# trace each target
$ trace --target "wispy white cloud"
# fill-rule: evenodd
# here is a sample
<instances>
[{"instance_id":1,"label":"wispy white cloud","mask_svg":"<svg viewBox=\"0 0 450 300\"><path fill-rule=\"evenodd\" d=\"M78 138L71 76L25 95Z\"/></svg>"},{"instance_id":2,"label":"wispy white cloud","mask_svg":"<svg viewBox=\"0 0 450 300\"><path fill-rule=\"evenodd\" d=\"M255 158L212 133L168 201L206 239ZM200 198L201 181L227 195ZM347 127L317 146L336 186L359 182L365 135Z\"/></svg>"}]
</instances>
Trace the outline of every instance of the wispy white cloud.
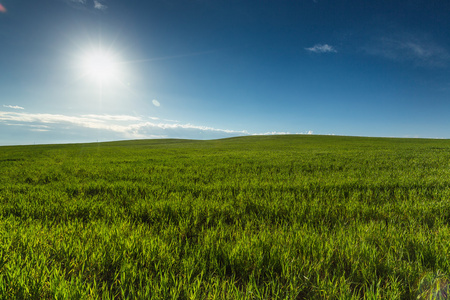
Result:
<instances>
[{"instance_id":1,"label":"wispy white cloud","mask_svg":"<svg viewBox=\"0 0 450 300\"><path fill-rule=\"evenodd\" d=\"M160 102L158 100L154 99L153 98L152 103L153 105L157 107L160 107Z\"/></svg>"},{"instance_id":2,"label":"wispy white cloud","mask_svg":"<svg viewBox=\"0 0 450 300\"><path fill-rule=\"evenodd\" d=\"M164 121L176 123L180 123L180 121L176 120L167 119L163 119Z\"/></svg>"},{"instance_id":3,"label":"wispy white cloud","mask_svg":"<svg viewBox=\"0 0 450 300\"><path fill-rule=\"evenodd\" d=\"M419 34L403 33L396 33L386 36L378 37L369 42L363 49L367 54L382 57L391 60L401 62L407 62L412 63L417 66L440 67L447 66L450 61L450 54L445 48L439 45L427 36Z\"/></svg>"},{"instance_id":4,"label":"wispy white cloud","mask_svg":"<svg viewBox=\"0 0 450 300\"><path fill-rule=\"evenodd\" d=\"M304 49L307 50L307 51L315 53L336 53L337 51L334 47L327 44L317 44L312 47Z\"/></svg>"},{"instance_id":5,"label":"wispy white cloud","mask_svg":"<svg viewBox=\"0 0 450 300\"><path fill-rule=\"evenodd\" d=\"M150 138L160 137L187 138L204 139L244 135L250 135L246 130L237 130L223 129L205 126L196 125L188 123L187 124L175 123L169 120L160 120L149 117L141 117L122 115L96 115L92 114L88 115L73 116L58 114L32 113L12 112L0 111L0 121L9 126L27 126L34 131L66 131L72 133L82 129L92 129L106 132L115 139Z\"/></svg>"},{"instance_id":6,"label":"wispy white cloud","mask_svg":"<svg viewBox=\"0 0 450 300\"><path fill-rule=\"evenodd\" d=\"M24 108L20 106L14 105L3 105L3 107L8 108L15 109L24 110Z\"/></svg>"},{"instance_id":7,"label":"wispy white cloud","mask_svg":"<svg viewBox=\"0 0 450 300\"><path fill-rule=\"evenodd\" d=\"M98 0L94 0L94 8L101 10L105 10L107 7L107 6L103 4L99 1Z\"/></svg>"},{"instance_id":8,"label":"wispy white cloud","mask_svg":"<svg viewBox=\"0 0 450 300\"><path fill-rule=\"evenodd\" d=\"M141 117L132 116L126 115L103 115L90 114L86 115L80 115L84 118L88 118L100 120L111 121L138 121L142 119ZM152 118L154 117L149 117Z\"/></svg>"},{"instance_id":9,"label":"wispy white cloud","mask_svg":"<svg viewBox=\"0 0 450 300\"><path fill-rule=\"evenodd\" d=\"M276 131L261 133L251 134L254 135L288 135L295 134L308 135L312 135L313 133L313 131L309 130L310 131L302 132L298 132L294 133L288 132L280 132Z\"/></svg>"},{"instance_id":10,"label":"wispy white cloud","mask_svg":"<svg viewBox=\"0 0 450 300\"><path fill-rule=\"evenodd\" d=\"M44 129L51 128L49 126L45 125L29 125L30 127Z\"/></svg>"},{"instance_id":11,"label":"wispy white cloud","mask_svg":"<svg viewBox=\"0 0 450 300\"><path fill-rule=\"evenodd\" d=\"M98 0L93 0L92 2L85 0L63 0L63 1L72 6L80 8L89 7L93 7L90 5L93 5L94 9L103 10L107 9L107 6L103 3L106 1Z\"/></svg>"},{"instance_id":12,"label":"wispy white cloud","mask_svg":"<svg viewBox=\"0 0 450 300\"><path fill-rule=\"evenodd\" d=\"M31 128L30 131L37 132L47 132L51 130L40 128Z\"/></svg>"}]
</instances>

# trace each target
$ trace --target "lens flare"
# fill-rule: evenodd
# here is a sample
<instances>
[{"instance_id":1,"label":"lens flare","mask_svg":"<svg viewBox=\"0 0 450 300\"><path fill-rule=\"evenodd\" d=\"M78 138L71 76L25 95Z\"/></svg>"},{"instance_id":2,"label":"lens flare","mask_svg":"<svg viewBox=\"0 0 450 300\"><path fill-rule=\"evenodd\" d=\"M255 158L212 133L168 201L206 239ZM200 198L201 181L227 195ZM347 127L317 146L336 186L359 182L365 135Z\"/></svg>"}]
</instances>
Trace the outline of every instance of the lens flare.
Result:
<instances>
[{"instance_id":1,"label":"lens flare","mask_svg":"<svg viewBox=\"0 0 450 300\"><path fill-rule=\"evenodd\" d=\"M7 11L5 7L0 3L0 13L6 13L6 11Z\"/></svg>"}]
</instances>

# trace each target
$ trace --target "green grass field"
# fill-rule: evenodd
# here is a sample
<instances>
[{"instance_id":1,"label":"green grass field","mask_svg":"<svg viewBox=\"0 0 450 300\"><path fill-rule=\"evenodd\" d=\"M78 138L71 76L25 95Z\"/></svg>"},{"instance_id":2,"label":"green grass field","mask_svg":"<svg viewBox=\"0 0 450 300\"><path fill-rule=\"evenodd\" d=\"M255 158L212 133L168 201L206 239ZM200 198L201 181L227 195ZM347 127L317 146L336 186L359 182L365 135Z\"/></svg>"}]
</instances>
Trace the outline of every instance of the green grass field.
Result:
<instances>
[{"instance_id":1,"label":"green grass field","mask_svg":"<svg viewBox=\"0 0 450 300\"><path fill-rule=\"evenodd\" d=\"M321 299L432 299L447 295L450 276L450 140L360 138L324 136L274 136L270 137L246 137L209 141L169 140L149 140L86 144L0 147L0 299Z\"/></svg>"}]
</instances>

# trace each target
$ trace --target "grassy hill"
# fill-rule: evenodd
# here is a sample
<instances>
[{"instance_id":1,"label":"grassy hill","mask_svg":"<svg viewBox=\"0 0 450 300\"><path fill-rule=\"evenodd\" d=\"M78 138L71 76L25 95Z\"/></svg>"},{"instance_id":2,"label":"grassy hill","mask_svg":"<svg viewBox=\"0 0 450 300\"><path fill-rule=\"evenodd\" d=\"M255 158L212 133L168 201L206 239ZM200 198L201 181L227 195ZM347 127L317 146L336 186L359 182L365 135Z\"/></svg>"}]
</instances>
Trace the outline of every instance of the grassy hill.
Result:
<instances>
[{"instance_id":1,"label":"grassy hill","mask_svg":"<svg viewBox=\"0 0 450 300\"><path fill-rule=\"evenodd\" d=\"M95 299L100 298L137 299L351 299L409 299L447 292L450 272L450 140L368 138L325 136L255 136L206 141L182 140L142 140L105 143L0 147L0 299L30 298Z\"/></svg>"}]
</instances>

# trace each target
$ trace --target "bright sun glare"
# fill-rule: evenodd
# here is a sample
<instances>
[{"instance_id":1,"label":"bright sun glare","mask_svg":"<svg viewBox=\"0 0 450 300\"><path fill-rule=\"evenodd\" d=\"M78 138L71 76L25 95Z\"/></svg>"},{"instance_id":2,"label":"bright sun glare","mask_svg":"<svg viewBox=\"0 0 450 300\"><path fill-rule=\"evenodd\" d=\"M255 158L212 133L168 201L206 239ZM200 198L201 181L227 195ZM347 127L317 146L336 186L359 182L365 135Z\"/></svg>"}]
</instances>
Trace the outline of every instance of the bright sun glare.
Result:
<instances>
[{"instance_id":1,"label":"bright sun glare","mask_svg":"<svg viewBox=\"0 0 450 300\"><path fill-rule=\"evenodd\" d=\"M82 66L85 73L85 75L98 82L103 83L107 83L115 79L118 79L120 72L118 62L116 57L112 54L103 50L97 49L85 54L83 58Z\"/></svg>"}]
</instances>

